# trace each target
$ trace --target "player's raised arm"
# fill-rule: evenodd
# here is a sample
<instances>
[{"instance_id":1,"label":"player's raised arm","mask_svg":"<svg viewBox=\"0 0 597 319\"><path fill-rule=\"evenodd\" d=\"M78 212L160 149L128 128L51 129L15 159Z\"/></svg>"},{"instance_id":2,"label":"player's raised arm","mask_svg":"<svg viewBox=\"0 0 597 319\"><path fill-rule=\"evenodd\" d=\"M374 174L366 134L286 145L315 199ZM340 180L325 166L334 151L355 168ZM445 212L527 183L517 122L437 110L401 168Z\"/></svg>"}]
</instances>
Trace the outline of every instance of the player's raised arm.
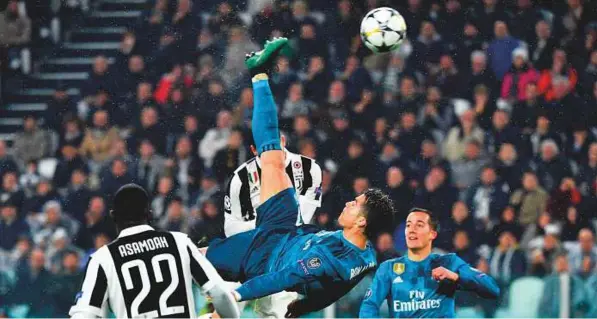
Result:
<instances>
[{"instance_id":1,"label":"player's raised arm","mask_svg":"<svg viewBox=\"0 0 597 319\"><path fill-rule=\"evenodd\" d=\"M387 298L390 292L391 281L387 273L391 271L390 266L390 262L386 261L380 265L375 275L372 283L370 287L367 291L362 302L359 314L359 318L379 318L380 316L379 310L382 303Z\"/></svg>"},{"instance_id":2,"label":"player's raised arm","mask_svg":"<svg viewBox=\"0 0 597 319\"><path fill-rule=\"evenodd\" d=\"M293 288L300 284L305 284L319 277L320 278L327 274L331 274L336 272L331 263L320 254L312 253L299 260L294 264L278 271L267 273L249 280L236 290L237 296L237 301L242 301L255 299Z\"/></svg>"},{"instance_id":3,"label":"player's raised arm","mask_svg":"<svg viewBox=\"0 0 597 319\"><path fill-rule=\"evenodd\" d=\"M196 246L189 239L188 243L188 247L191 264L191 272L194 280L201 288L203 292L211 296L214 307L218 314L224 318L240 318L240 312L237 304L232 295L228 290L224 281L210 262L201 254Z\"/></svg>"},{"instance_id":4,"label":"player's raised arm","mask_svg":"<svg viewBox=\"0 0 597 319\"><path fill-rule=\"evenodd\" d=\"M106 318L108 313L107 292L108 284L106 273L98 260L98 257L92 257L88 263L85 278L81 290L77 295L75 305L70 309L69 314L72 318Z\"/></svg>"},{"instance_id":5,"label":"player's raised arm","mask_svg":"<svg viewBox=\"0 0 597 319\"><path fill-rule=\"evenodd\" d=\"M458 257L454 255L455 263L459 264L457 270L458 278L457 282L462 289L476 292L480 296L484 298L497 299L500 295L500 289L496 281L490 276L470 266Z\"/></svg>"}]
</instances>

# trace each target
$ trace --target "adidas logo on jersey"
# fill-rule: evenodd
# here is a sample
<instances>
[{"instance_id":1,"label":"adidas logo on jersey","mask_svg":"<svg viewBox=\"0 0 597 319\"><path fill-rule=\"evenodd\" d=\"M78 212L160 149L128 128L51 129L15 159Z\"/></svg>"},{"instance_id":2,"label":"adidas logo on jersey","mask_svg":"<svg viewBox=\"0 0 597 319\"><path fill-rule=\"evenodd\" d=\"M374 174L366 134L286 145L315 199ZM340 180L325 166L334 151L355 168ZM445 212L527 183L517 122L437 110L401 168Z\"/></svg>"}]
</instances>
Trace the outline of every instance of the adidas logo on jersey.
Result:
<instances>
[{"instance_id":1,"label":"adidas logo on jersey","mask_svg":"<svg viewBox=\"0 0 597 319\"><path fill-rule=\"evenodd\" d=\"M393 281L393 283L403 283L403 281L401 277L400 276L396 277Z\"/></svg>"}]
</instances>

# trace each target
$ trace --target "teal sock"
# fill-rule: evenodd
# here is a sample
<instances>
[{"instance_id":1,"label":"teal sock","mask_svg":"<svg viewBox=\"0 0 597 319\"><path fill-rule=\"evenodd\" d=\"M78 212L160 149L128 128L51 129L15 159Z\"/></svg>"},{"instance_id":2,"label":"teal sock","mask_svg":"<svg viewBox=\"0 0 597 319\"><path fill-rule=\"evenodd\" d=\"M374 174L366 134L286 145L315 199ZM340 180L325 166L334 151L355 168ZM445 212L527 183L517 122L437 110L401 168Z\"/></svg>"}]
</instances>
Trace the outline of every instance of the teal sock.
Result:
<instances>
[{"instance_id":1,"label":"teal sock","mask_svg":"<svg viewBox=\"0 0 597 319\"><path fill-rule=\"evenodd\" d=\"M253 80L254 104L252 119L252 132L257 152L259 156L264 152L272 150L281 150L279 130L277 109L268 81L267 77L260 77L256 76Z\"/></svg>"}]
</instances>

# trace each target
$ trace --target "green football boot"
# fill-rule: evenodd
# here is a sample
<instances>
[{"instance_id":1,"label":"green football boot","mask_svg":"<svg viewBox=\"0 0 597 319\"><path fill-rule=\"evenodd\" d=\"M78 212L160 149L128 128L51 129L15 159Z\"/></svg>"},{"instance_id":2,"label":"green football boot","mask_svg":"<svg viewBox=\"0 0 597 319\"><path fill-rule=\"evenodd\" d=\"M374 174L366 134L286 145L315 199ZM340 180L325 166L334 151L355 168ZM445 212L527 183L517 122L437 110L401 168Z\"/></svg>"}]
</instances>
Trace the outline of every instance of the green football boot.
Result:
<instances>
[{"instance_id":1,"label":"green football boot","mask_svg":"<svg viewBox=\"0 0 597 319\"><path fill-rule=\"evenodd\" d=\"M252 52L246 55L245 64L249 70L252 77L258 74L264 73L270 75L276 64L276 60L279 55L283 54L288 56L292 54L292 49L291 49L287 38L280 37L282 38L275 38L270 41L266 41L263 50L256 52Z\"/></svg>"}]
</instances>

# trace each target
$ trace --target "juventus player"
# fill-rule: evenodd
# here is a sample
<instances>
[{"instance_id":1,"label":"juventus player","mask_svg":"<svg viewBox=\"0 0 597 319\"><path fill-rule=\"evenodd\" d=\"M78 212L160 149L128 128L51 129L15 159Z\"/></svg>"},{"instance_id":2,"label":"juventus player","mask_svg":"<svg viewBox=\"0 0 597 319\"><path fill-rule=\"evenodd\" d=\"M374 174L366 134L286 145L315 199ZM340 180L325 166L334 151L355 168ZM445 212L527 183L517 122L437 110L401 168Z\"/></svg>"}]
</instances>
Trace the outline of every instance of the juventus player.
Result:
<instances>
[{"instance_id":1,"label":"juventus player","mask_svg":"<svg viewBox=\"0 0 597 319\"><path fill-rule=\"evenodd\" d=\"M255 156L238 167L229 182L227 193L224 199L225 217L224 230L227 237L255 228L256 214L256 209L260 204L260 194L261 162L253 145L252 150ZM297 225L304 224L310 224L316 209L321 206L321 194L322 170L315 160L308 157L290 152L285 148L286 144L285 136L281 134L281 147L285 154L285 170L298 195L300 210L300 214L297 218Z\"/></svg>"},{"instance_id":2,"label":"juventus player","mask_svg":"<svg viewBox=\"0 0 597 319\"><path fill-rule=\"evenodd\" d=\"M170 317L183 318L196 317L192 284L192 280L201 287L203 292L211 296L216 311L222 316L228 318L239 318L239 310L229 291L225 288L223 280L211 264L199 251L186 234L175 232L167 232L157 231L148 225L151 214L149 208L149 196L139 185L127 184L119 189L114 198L114 208L111 214L120 233L116 240L104 246L93 254L88 264L81 292L77 294L76 304L72 307L69 314L73 318L86 318L107 317L109 307L117 318L166 318Z\"/></svg>"}]
</instances>

